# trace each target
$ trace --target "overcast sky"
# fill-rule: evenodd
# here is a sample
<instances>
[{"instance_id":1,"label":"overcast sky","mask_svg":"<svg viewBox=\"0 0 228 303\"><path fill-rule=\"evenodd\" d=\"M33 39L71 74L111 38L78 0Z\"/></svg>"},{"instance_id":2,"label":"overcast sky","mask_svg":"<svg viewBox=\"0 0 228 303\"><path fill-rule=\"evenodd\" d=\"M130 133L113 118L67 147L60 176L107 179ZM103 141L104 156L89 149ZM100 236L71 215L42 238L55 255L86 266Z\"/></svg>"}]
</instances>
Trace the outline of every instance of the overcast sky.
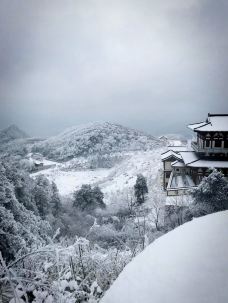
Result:
<instances>
[{"instance_id":1,"label":"overcast sky","mask_svg":"<svg viewBox=\"0 0 228 303\"><path fill-rule=\"evenodd\" d=\"M61 0L43 0L0 0L0 129L14 123L32 135L48 136L55 134L69 126L95 121L109 121L140 129L155 134L183 132L187 123L196 122L206 118L207 113L228 113L228 1L216 0Z\"/></svg>"}]
</instances>

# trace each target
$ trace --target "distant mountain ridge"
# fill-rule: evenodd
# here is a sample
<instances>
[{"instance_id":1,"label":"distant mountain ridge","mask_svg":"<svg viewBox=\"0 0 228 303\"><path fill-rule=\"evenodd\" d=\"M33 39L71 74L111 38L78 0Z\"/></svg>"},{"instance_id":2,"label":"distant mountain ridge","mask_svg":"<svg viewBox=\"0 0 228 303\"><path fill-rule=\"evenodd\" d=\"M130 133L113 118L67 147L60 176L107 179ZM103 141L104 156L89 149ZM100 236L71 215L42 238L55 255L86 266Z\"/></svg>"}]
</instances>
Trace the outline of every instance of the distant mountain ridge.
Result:
<instances>
[{"instance_id":1,"label":"distant mountain ridge","mask_svg":"<svg viewBox=\"0 0 228 303\"><path fill-rule=\"evenodd\" d=\"M165 134L160 137L166 137L168 141L169 140L177 140L184 141L188 140L185 138L187 137L181 134L176 133L172 134Z\"/></svg>"},{"instance_id":2,"label":"distant mountain ridge","mask_svg":"<svg viewBox=\"0 0 228 303\"><path fill-rule=\"evenodd\" d=\"M138 150L149 150L164 144L162 141L141 131L138 131L121 125L108 122L97 122L84 125L75 126L67 129L58 135L47 139L33 146L33 151L42 153L46 157L50 159L63 161L71 159L75 157L83 156L85 157L91 155L102 155L119 152Z\"/></svg>"},{"instance_id":3,"label":"distant mountain ridge","mask_svg":"<svg viewBox=\"0 0 228 303\"><path fill-rule=\"evenodd\" d=\"M1 144L6 143L13 140L20 139L28 138L29 136L23 131L15 125L14 124L0 131L0 142Z\"/></svg>"}]
</instances>

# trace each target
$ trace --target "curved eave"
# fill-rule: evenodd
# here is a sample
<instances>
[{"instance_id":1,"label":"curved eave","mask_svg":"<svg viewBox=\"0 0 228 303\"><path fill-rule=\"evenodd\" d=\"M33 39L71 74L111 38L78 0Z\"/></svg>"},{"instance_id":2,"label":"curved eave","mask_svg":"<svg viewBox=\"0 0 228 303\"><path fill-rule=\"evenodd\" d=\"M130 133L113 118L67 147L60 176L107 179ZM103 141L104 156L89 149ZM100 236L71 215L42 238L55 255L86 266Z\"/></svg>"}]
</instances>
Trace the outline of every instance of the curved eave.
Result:
<instances>
[{"instance_id":1,"label":"curved eave","mask_svg":"<svg viewBox=\"0 0 228 303\"><path fill-rule=\"evenodd\" d=\"M194 131L199 131L200 128L204 126L210 124L207 122L198 122L200 123L196 123L187 125L188 128Z\"/></svg>"}]
</instances>

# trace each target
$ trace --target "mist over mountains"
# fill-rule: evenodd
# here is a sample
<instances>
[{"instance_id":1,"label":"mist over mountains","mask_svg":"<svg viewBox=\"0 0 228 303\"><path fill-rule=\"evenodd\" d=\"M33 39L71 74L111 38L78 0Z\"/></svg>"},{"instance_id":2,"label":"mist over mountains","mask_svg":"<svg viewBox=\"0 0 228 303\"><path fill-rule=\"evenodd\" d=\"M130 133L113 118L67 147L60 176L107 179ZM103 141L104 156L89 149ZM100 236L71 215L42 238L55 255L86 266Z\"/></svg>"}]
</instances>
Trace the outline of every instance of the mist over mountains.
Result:
<instances>
[{"instance_id":1,"label":"mist over mountains","mask_svg":"<svg viewBox=\"0 0 228 303\"><path fill-rule=\"evenodd\" d=\"M6 143L12 140L19 139L24 139L29 137L27 133L26 133L15 125L13 124L6 128L1 131L0 132L0 142L1 144Z\"/></svg>"},{"instance_id":2,"label":"mist over mountains","mask_svg":"<svg viewBox=\"0 0 228 303\"><path fill-rule=\"evenodd\" d=\"M154 137L143 132L128 128L120 125L107 122L97 122L73 127L66 130L57 136L49 138L46 140L34 145L33 151L42 152L45 157L55 160L58 160L62 161L72 159L72 158L81 156L85 157L93 154L98 154L102 155L107 154L126 151L143 150L151 149L162 144L160 141Z\"/></svg>"},{"instance_id":3,"label":"mist over mountains","mask_svg":"<svg viewBox=\"0 0 228 303\"><path fill-rule=\"evenodd\" d=\"M4 147L4 150L13 151L23 153L34 152L38 152L47 158L59 161L66 161L76 157L86 157L90 155L101 155L121 152L141 150L149 150L164 145L164 142L153 136L140 131L116 124L107 122L96 122L83 125L75 126L67 129L58 135L45 139L30 138L16 126L12 126L0 132L1 143Z\"/></svg>"}]
</instances>

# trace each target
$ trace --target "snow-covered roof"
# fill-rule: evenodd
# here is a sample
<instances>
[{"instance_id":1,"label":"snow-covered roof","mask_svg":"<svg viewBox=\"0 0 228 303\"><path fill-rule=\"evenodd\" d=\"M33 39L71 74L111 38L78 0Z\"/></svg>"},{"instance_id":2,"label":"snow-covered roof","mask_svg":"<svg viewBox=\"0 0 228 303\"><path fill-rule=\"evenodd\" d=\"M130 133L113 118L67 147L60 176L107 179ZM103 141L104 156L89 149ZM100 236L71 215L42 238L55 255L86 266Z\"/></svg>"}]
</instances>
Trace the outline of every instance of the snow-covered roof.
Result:
<instances>
[{"instance_id":1,"label":"snow-covered roof","mask_svg":"<svg viewBox=\"0 0 228 303\"><path fill-rule=\"evenodd\" d=\"M176 174L173 172L172 171L168 182L167 189L173 191L171 190L184 189L188 189L195 186L195 185L194 181L193 181L191 176L184 174Z\"/></svg>"},{"instance_id":2,"label":"snow-covered roof","mask_svg":"<svg viewBox=\"0 0 228 303\"><path fill-rule=\"evenodd\" d=\"M206 122L198 122L200 123L189 124L188 127L189 128L193 130L195 130L195 129L204 125L208 123Z\"/></svg>"},{"instance_id":3,"label":"snow-covered roof","mask_svg":"<svg viewBox=\"0 0 228 303\"><path fill-rule=\"evenodd\" d=\"M162 154L161 157L162 161L163 161L170 158L175 157L173 158L177 159L181 160L181 156L175 152L170 150L168 150L168 151Z\"/></svg>"},{"instance_id":4,"label":"snow-covered roof","mask_svg":"<svg viewBox=\"0 0 228 303\"><path fill-rule=\"evenodd\" d=\"M207 121L193 124L188 125L188 129L189 128L195 131L210 132L208 131L217 132L228 131L228 114L217 114L219 115L208 114L208 116Z\"/></svg>"},{"instance_id":5,"label":"snow-covered roof","mask_svg":"<svg viewBox=\"0 0 228 303\"><path fill-rule=\"evenodd\" d=\"M171 150L178 153L184 151L192 151L194 150L190 147L186 145L184 146L168 146L168 150Z\"/></svg>"},{"instance_id":6,"label":"snow-covered roof","mask_svg":"<svg viewBox=\"0 0 228 303\"><path fill-rule=\"evenodd\" d=\"M177 161L172 162L171 165L173 167L185 167L185 164L181 161L175 160Z\"/></svg>"},{"instance_id":7,"label":"snow-covered roof","mask_svg":"<svg viewBox=\"0 0 228 303\"><path fill-rule=\"evenodd\" d=\"M191 176L187 175L177 174L179 175L172 174L170 177L169 184L168 182L167 190L185 189L187 188L194 187L195 185L194 181L192 180Z\"/></svg>"},{"instance_id":8,"label":"snow-covered roof","mask_svg":"<svg viewBox=\"0 0 228 303\"><path fill-rule=\"evenodd\" d=\"M180 152L181 157L183 160L185 165L186 165L193 162L194 161L198 160L199 158L195 152L194 152L188 151L190 152Z\"/></svg>"},{"instance_id":9,"label":"snow-covered roof","mask_svg":"<svg viewBox=\"0 0 228 303\"><path fill-rule=\"evenodd\" d=\"M228 161L224 161L208 160L201 159L199 160L198 160L187 165L187 166L192 167L198 167L215 168L228 168Z\"/></svg>"},{"instance_id":10,"label":"snow-covered roof","mask_svg":"<svg viewBox=\"0 0 228 303\"><path fill-rule=\"evenodd\" d=\"M126 266L117 279L103 297L100 303L127 303L125 302L137 303L141 302L146 303L159 303L163 302L176 303L216 303L228 302L228 293L227 289L228 273L228 239L227 235L228 217L228 211L223 211L198 218L180 226L156 240L137 256Z\"/></svg>"},{"instance_id":11,"label":"snow-covered roof","mask_svg":"<svg viewBox=\"0 0 228 303\"><path fill-rule=\"evenodd\" d=\"M184 183L183 177L182 175L178 175L173 177L171 187L177 188L178 186L178 188L181 187L186 187L186 185Z\"/></svg>"},{"instance_id":12,"label":"snow-covered roof","mask_svg":"<svg viewBox=\"0 0 228 303\"><path fill-rule=\"evenodd\" d=\"M40 165L44 164L43 161L38 160L34 159L34 163L38 165Z\"/></svg>"},{"instance_id":13,"label":"snow-covered roof","mask_svg":"<svg viewBox=\"0 0 228 303\"><path fill-rule=\"evenodd\" d=\"M160 138L158 139L162 140L164 139L167 140L169 139L165 136L163 135L158 137Z\"/></svg>"},{"instance_id":14,"label":"snow-covered roof","mask_svg":"<svg viewBox=\"0 0 228 303\"><path fill-rule=\"evenodd\" d=\"M193 167L197 167L216 168L228 168L228 161L215 160L207 159L200 159L196 152L180 152L180 154L185 165L182 165L183 166ZM181 166L181 162L182 161L174 161L172 164L172 166L176 167L180 167Z\"/></svg>"}]
</instances>

